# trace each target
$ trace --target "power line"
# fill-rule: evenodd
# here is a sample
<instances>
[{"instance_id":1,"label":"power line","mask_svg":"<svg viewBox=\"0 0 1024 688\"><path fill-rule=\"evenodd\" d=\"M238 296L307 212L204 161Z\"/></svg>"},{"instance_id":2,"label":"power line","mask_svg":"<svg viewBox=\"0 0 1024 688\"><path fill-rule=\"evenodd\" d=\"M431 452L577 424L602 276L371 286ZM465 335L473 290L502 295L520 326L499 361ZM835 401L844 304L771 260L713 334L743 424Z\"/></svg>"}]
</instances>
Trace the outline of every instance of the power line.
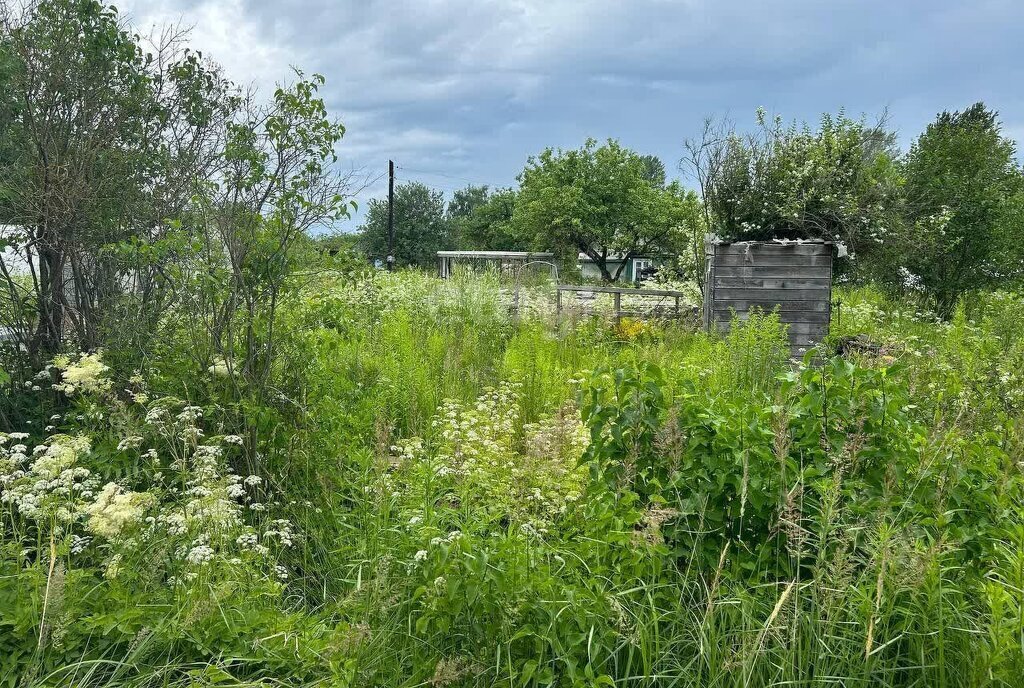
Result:
<instances>
[{"instance_id":1,"label":"power line","mask_svg":"<svg viewBox=\"0 0 1024 688\"><path fill-rule=\"evenodd\" d=\"M433 181L425 181L414 178L395 175L396 182L397 181L409 183L410 182L419 182L430 188L445 191L455 192L463 190L465 187L450 184L440 183Z\"/></svg>"},{"instance_id":2,"label":"power line","mask_svg":"<svg viewBox=\"0 0 1024 688\"><path fill-rule=\"evenodd\" d=\"M438 176L465 182L471 184L487 186L491 186L491 184L458 176L440 172L429 171L410 168L403 166L398 166L398 169L410 172L415 174L419 174L431 176Z\"/></svg>"}]
</instances>

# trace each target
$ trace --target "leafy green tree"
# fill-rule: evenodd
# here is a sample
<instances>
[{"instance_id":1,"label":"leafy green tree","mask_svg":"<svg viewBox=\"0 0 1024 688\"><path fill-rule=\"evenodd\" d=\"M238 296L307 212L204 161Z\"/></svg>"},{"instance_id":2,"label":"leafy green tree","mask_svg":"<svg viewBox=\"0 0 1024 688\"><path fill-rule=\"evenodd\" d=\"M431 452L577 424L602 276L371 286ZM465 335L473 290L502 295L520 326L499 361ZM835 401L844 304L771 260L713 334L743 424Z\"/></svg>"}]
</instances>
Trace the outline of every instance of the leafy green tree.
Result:
<instances>
[{"instance_id":1,"label":"leafy green tree","mask_svg":"<svg viewBox=\"0 0 1024 688\"><path fill-rule=\"evenodd\" d=\"M648 180L653 184L659 186L665 186L667 178L665 166L661 159L654 155L644 155L641 156L646 168L645 175Z\"/></svg>"},{"instance_id":2,"label":"leafy green tree","mask_svg":"<svg viewBox=\"0 0 1024 688\"><path fill-rule=\"evenodd\" d=\"M270 378L278 336L275 320L285 295L295 286L290 279L301 253L296 250L311 227L328 225L348 216L352 203L345 198L348 178L335 172L336 146L346 132L342 124L330 118L319 90L325 79L317 74L307 77L296 69L296 82L276 89L271 103L244 102L227 127L223 178L206 200L212 225L207 228L208 256L229 275L228 288L222 292L206 323L217 351L232 369L231 356L241 354L238 368L250 394L262 395Z\"/></svg>"},{"instance_id":3,"label":"leafy green tree","mask_svg":"<svg viewBox=\"0 0 1024 688\"><path fill-rule=\"evenodd\" d=\"M990 287L1021 276L1024 266L1024 248L1020 244L1024 223L1024 175L1015 160L1015 143L1002 135L997 114L979 102L963 111L940 113L911 147L904 164L906 229L899 241L896 261L901 269L896 272L908 286L923 289L941 316L948 316L961 296L970 291Z\"/></svg>"},{"instance_id":4,"label":"leafy green tree","mask_svg":"<svg viewBox=\"0 0 1024 688\"><path fill-rule=\"evenodd\" d=\"M503 188L487 194L483 202L475 205L470 213L453 219L461 247L476 250L526 250L529 246L518 237L512 224L512 220L517 197L516 191L510 188Z\"/></svg>"},{"instance_id":5,"label":"leafy green tree","mask_svg":"<svg viewBox=\"0 0 1024 688\"><path fill-rule=\"evenodd\" d=\"M419 182L411 182L395 187L394 210L394 255L396 267L413 266L428 268L436 264L436 251L453 248L452 225L446 213L443 192L433 190ZM388 199L373 199L369 201L366 218L359 230L359 246L369 259L383 262L388 254Z\"/></svg>"},{"instance_id":6,"label":"leafy green tree","mask_svg":"<svg viewBox=\"0 0 1024 688\"><path fill-rule=\"evenodd\" d=\"M557 251L565 262L575 262L576 251L583 252L592 259L606 282L617 281L630 257L642 254L680 251L687 235L688 207L695 199L676 183L663 188L651 181L649 160L611 140L600 146L591 138L578 150L549 149L530 159L519 179L521 185L513 216L514 230L536 248ZM626 259L613 273L607 264L615 254Z\"/></svg>"},{"instance_id":7,"label":"leafy green tree","mask_svg":"<svg viewBox=\"0 0 1024 688\"><path fill-rule=\"evenodd\" d=\"M194 195L215 175L225 121L234 103L230 87L217 68L183 46L181 34L170 31L149 51L141 49L138 38L123 26L115 9L95 0L35 0L16 10L6 5L0 15L0 222L18 228L4 237L7 244L34 273L29 288L17 283L0 257L1 310L12 315L11 326L36 363L61 350L72 337L81 349L96 348L109 334L145 338L159 315L169 306L168 263L190 243L167 218L184 218Z\"/></svg>"},{"instance_id":8,"label":"leafy green tree","mask_svg":"<svg viewBox=\"0 0 1024 688\"><path fill-rule=\"evenodd\" d=\"M886 129L884 119L874 126L844 115L823 115L816 130L806 125L784 125L779 117L768 121L763 110L758 111L758 128L746 137L737 133L729 123L716 124L709 120L700 139L687 141L683 165L690 168L701 189L711 231L730 240L769 240L773 238L821 238L845 242L851 250L869 252L883 242L893 223L900 182L894 135Z\"/></svg>"},{"instance_id":9,"label":"leafy green tree","mask_svg":"<svg viewBox=\"0 0 1024 688\"><path fill-rule=\"evenodd\" d=\"M450 220L457 221L471 216L478 207L486 203L489 197L489 188L485 185L468 185L464 188L454 191L452 197L447 206L447 215Z\"/></svg>"}]
</instances>

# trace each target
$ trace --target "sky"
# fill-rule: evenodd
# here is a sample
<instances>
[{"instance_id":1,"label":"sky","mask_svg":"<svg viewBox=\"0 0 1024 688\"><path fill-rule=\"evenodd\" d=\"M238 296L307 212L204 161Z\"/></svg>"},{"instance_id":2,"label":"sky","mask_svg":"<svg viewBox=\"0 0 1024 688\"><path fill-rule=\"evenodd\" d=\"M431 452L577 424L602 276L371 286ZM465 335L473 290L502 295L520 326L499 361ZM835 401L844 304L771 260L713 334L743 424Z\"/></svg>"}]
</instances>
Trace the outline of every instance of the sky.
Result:
<instances>
[{"instance_id":1,"label":"sky","mask_svg":"<svg viewBox=\"0 0 1024 688\"><path fill-rule=\"evenodd\" d=\"M1024 145L1024 0L747 0L478 0L472 1L402 0L113 0L142 34L156 25L177 24L191 28L190 43L224 66L228 77L270 95L275 84L290 79L292 67L324 75L326 105L348 128L338 150L341 166L361 171L371 183L356 199L361 210L338 229L355 231L369 198L386 195L387 159L395 160L397 182L417 180L449 193L467 183L512 186L528 157L550 147L576 148L588 138L615 138L641 153L659 155L672 178L687 179L678 166L685 139L699 135L705 117L728 117L740 128L753 128L758 106L787 120L815 122L824 111L874 119L884 112L906 147L940 111L963 109L980 99L1000 113L1005 134Z\"/></svg>"}]
</instances>

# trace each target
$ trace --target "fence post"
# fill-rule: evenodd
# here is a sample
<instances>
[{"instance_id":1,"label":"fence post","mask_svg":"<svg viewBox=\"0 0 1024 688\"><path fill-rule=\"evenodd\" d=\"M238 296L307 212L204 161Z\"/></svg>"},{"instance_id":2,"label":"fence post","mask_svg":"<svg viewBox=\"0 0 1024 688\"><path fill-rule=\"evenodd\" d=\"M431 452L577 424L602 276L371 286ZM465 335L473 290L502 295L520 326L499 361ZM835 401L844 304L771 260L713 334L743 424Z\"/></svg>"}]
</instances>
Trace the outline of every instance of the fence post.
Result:
<instances>
[{"instance_id":1,"label":"fence post","mask_svg":"<svg viewBox=\"0 0 1024 688\"><path fill-rule=\"evenodd\" d=\"M614 296L614 300L615 320L616 324L619 324L621 319L621 292L615 292L613 296Z\"/></svg>"},{"instance_id":2,"label":"fence post","mask_svg":"<svg viewBox=\"0 0 1024 688\"><path fill-rule=\"evenodd\" d=\"M556 285L556 319L560 317L562 309L562 292L560 288Z\"/></svg>"}]
</instances>

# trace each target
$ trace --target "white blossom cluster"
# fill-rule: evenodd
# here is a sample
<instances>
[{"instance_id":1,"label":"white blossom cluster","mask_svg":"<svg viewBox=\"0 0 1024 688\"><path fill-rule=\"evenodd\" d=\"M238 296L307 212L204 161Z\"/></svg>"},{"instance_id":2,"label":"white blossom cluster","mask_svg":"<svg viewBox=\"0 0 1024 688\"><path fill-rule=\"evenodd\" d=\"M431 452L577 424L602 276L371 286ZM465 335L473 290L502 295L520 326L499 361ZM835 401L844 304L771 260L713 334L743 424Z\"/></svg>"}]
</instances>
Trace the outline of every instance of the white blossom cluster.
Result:
<instances>
[{"instance_id":1,"label":"white blossom cluster","mask_svg":"<svg viewBox=\"0 0 1024 688\"><path fill-rule=\"evenodd\" d=\"M38 445L30 452L25 444L19 443L29 437L26 433L13 433L6 435L0 433L0 502L10 506L25 519L36 520L53 518L60 524L69 525L78 518L84 506L94 495L98 482L87 468L77 465L78 458L90 451L90 440L81 436L53 435L44 443ZM8 446L9 441L19 442Z\"/></svg>"},{"instance_id":2,"label":"white blossom cluster","mask_svg":"<svg viewBox=\"0 0 1024 688\"><path fill-rule=\"evenodd\" d=\"M202 408L160 398L147 409L143 426L136 432L126 432L117 445L118 452L138 452L153 463L152 484L144 491L134 491L115 481L104 481L83 462L92 452L92 441L84 435L53 434L29 450L29 433L0 433L0 503L11 510L11 516L49 526L56 524L59 536L66 537L70 553L77 556L89 552L106 558L105 576L111 579L133 568L128 563L145 551L164 548L179 558L186 572L176 580L189 581L200 570L220 562L235 566L248 560L279 581L287 580L287 572L276 564L274 553L294 545L299 537L287 519L266 520L260 515L268 506L255 497L263 482L257 475L241 476L228 471L226 453L245 443L241 437L230 435L203 441ZM98 390L85 370L97 370L98 357L81 357L94 363L60 368L76 371L64 380L78 390ZM146 444L155 441L164 448L141 449ZM168 457L170 465L161 462L160 453Z\"/></svg>"},{"instance_id":3,"label":"white blossom cluster","mask_svg":"<svg viewBox=\"0 0 1024 688\"><path fill-rule=\"evenodd\" d=\"M537 532L546 532L548 526L583 495L586 471L578 465L589 439L575 408L570 406L541 421L520 427L520 385L507 382L495 389L486 390L471 406L447 400L442 404L432 423L435 435L429 451L418 437L392 446L392 462L401 468L397 473L385 475L376 487L382 495L401 501L402 494L419 494L418 481L442 479L448 481L454 499L461 504L476 503L504 513L517 521L528 521ZM418 510L409 517L408 525L415 528L423 517Z\"/></svg>"},{"instance_id":4,"label":"white blossom cluster","mask_svg":"<svg viewBox=\"0 0 1024 688\"><path fill-rule=\"evenodd\" d=\"M125 490L115 482L108 482L102 489L93 502L84 507L83 512L88 516L87 527L91 531L110 540L115 539L125 526L141 521L146 510L156 502L155 496L148 492L133 492Z\"/></svg>"},{"instance_id":5,"label":"white blossom cluster","mask_svg":"<svg viewBox=\"0 0 1024 688\"><path fill-rule=\"evenodd\" d=\"M102 392L111 389L111 380L105 376L109 369L102 361L102 352L98 351L92 354L83 353L75 361L69 356L59 356L54 361L53 366L60 371L61 381L53 385L53 389L69 394L77 392Z\"/></svg>"}]
</instances>

